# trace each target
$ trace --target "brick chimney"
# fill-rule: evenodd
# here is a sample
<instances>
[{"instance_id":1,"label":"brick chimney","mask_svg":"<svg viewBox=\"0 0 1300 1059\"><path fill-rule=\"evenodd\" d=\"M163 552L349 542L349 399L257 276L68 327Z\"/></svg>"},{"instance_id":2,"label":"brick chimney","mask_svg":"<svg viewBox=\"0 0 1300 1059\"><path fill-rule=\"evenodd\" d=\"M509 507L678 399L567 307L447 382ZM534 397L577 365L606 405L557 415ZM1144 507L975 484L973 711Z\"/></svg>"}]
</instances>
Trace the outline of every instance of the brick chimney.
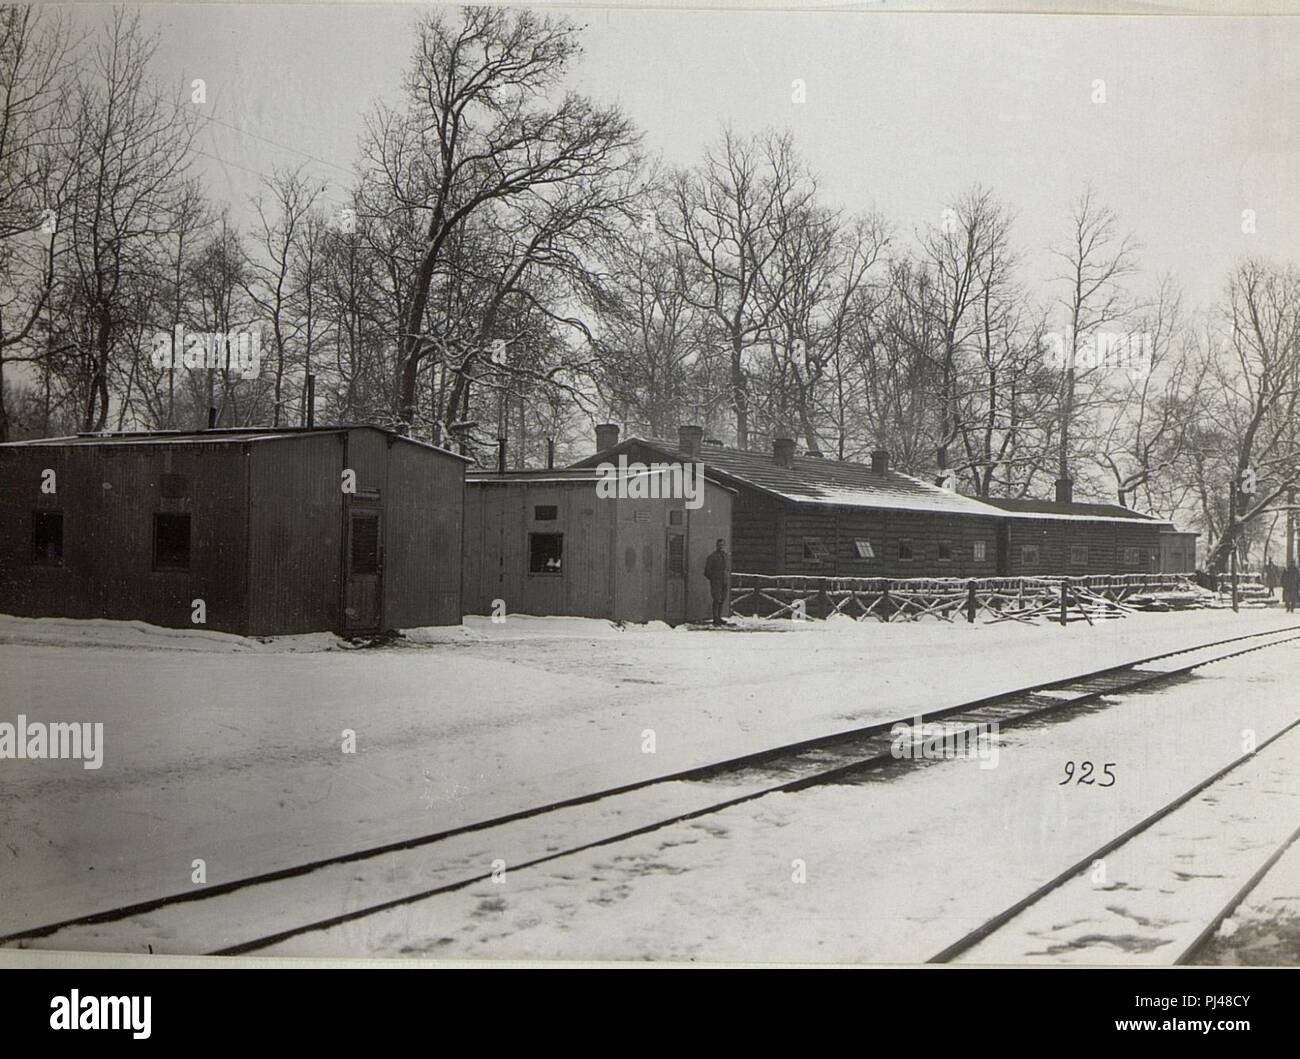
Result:
<instances>
[{"instance_id":1,"label":"brick chimney","mask_svg":"<svg viewBox=\"0 0 1300 1059\"><path fill-rule=\"evenodd\" d=\"M787 469L792 468L795 449L795 443L792 438L784 437L773 438L773 457L776 464Z\"/></svg>"},{"instance_id":2,"label":"brick chimney","mask_svg":"<svg viewBox=\"0 0 1300 1059\"><path fill-rule=\"evenodd\" d=\"M887 474L889 463L889 455L888 450L878 449L871 452L871 465L873 473L883 476Z\"/></svg>"},{"instance_id":3,"label":"brick chimney","mask_svg":"<svg viewBox=\"0 0 1300 1059\"><path fill-rule=\"evenodd\" d=\"M617 446L619 442L620 428L618 424L607 423L595 425L595 436L596 452L602 452Z\"/></svg>"},{"instance_id":4,"label":"brick chimney","mask_svg":"<svg viewBox=\"0 0 1300 1059\"><path fill-rule=\"evenodd\" d=\"M704 431L702 427L697 425L679 425L678 430L678 446L681 453L692 460L696 460L700 457Z\"/></svg>"},{"instance_id":5,"label":"brick chimney","mask_svg":"<svg viewBox=\"0 0 1300 1059\"><path fill-rule=\"evenodd\" d=\"M1067 504L1073 502L1072 490L1073 484L1072 479L1068 478L1062 478L1055 481L1055 497L1057 503Z\"/></svg>"}]
</instances>

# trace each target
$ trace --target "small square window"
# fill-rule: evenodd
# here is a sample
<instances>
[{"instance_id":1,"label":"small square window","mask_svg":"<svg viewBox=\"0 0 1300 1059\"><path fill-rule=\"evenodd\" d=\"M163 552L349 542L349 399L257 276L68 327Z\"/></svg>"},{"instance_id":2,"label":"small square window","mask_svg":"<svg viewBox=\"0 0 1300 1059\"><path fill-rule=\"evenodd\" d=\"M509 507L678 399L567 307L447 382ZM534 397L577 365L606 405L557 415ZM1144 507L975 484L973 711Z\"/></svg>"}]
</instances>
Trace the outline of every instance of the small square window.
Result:
<instances>
[{"instance_id":1,"label":"small square window","mask_svg":"<svg viewBox=\"0 0 1300 1059\"><path fill-rule=\"evenodd\" d=\"M876 556L872 545L869 539L863 538L859 538L854 540L854 553L856 558L861 559L874 559Z\"/></svg>"},{"instance_id":2,"label":"small square window","mask_svg":"<svg viewBox=\"0 0 1300 1059\"><path fill-rule=\"evenodd\" d=\"M536 505L534 509L534 521L555 521L558 517L558 509L557 505Z\"/></svg>"},{"instance_id":3,"label":"small square window","mask_svg":"<svg viewBox=\"0 0 1300 1059\"><path fill-rule=\"evenodd\" d=\"M191 518L190 514L159 513L154 515L154 568L160 570L187 570L190 565L191 535Z\"/></svg>"},{"instance_id":4,"label":"small square window","mask_svg":"<svg viewBox=\"0 0 1300 1059\"><path fill-rule=\"evenodd\" d=\"M914 558L913 548L911 539L907 538L900 538L898 544L898 557L900 560L909 561Z\"/></svg>"},{"instance_id":5,"label":"small square window","mask_svg":"<svg viewBox=\"0 0 1300 1059\"><path fill-rule=\"evenodd\" d=\"M51 566L62 566L63 544L63 515L62 511L41 510L33 512L33 544L32 559L35 564Z\"/></svg>"},{"instance_id":6,"label":"small square window","mask_svg":"<svg viewBox=\"0 0 1300 1059\"><path fill-rule=\"evenodd\" d=\"M1087 565L1088 561L1088 549L1086 545L1071 545L1070 552L1070 561L1072 565Z\"/></svg>"},{"instance_id":7,"label":"small square window","mask_svg":"<svg viewBox=\"0 0 1300 1059\"><path fill-rule=\"evenodd\" d=\"M1035 544L1027 544L1022 546L1022 563L1026 565L1035 565L1039 563L1039 546Z\"/></svg>"},{"instance_id":8,"label":"small square window","mask_svg":"<svg viewBox=\"0 0 1300 1059\"><path fill-rule=\"evenodd\" d=\"M825 562L829 557L829 551L824 541L819 538L804 537L803 542L803 558L805 562L820 564Z\"/></svg>"},{"instance_id":9,"label":"small square window","mask_svg":"<svg viewBox=\"0 0 1300 1059\"><path fill-rule=\"evenodd\" d=\"M979 562L986 561L987 553L987 542L982 540L973 542L973 557L974 561Z\"/></svg>"},{"instance_id":10,"label":"small square window","mask_svg":"<svg viewBox=\"0 0 1300 1059\"><path fill-rule=\"evenodd\" d=\"M563 548L563 535L550 533L534 533L529 535L529 574L549 574L558 575L562 573Z\"/></svg>"},{"instance_id":11,"label":"small square window","mask_svg":"<svg viewBox=\"0 0 1300 1059\"><path fill-rule=\"evenodd\" d=\"M679 526L683 524L683 517L684 513L682 509L670 509L669 514L669 525L674 526Z\"/></svg>"},{"instance_id":12,"label":"small square window","mask_svg":"<svg viewBox=\"0 0 1300 1059\"><path fill-rule=\"evenodd\" d=\"M952 546L950 542L939 541L937 545L937 557L939 562L948 562L952 560Z\"/></svg>"},{"instance_id":13,"label":"small square window","mask_svg":"<svg viewBox=\"0 0 1300 1059\"><path fill-rule=\"evenodd\" d=\"M1139 556L1139 549L1135 547L1125 547L1123 550L1123 561L1125 565L1138 565L1140 561Z\"/></svg>"}]
</instances>

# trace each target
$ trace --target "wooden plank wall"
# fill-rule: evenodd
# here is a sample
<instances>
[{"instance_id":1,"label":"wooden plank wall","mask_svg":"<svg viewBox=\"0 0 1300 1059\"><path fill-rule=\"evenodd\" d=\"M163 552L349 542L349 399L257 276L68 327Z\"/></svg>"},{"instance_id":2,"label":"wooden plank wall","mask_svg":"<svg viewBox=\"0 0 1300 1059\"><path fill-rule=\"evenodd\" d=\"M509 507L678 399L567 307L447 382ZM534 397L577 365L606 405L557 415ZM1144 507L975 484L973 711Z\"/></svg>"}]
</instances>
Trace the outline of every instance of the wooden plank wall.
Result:
<instances>
[{"instance_id":1,"label":"wooden plank wall","mask_svg":"<svg viewBox=\"0 0 1300 1059\"><path fill-rule=\"evenodd\" d=\"M290 435L252 445L251 465L249 557L250 571L250 633L257 636L341 629L341 589L344 438L339 434Z\"/></svg>"},{"instance_id":2,"label":"wooden plank wall","mask_svg":"<svg viewBox=\"0 0 1300 1059\"><path fill-rule=\"evenodd\" d=\"M733 511L734 493L706 481L704 503L700 508L686 511L685 519L688 533L686 570L687 604L687 620L695 622L711 620L712 610L710 586L703 574L708 555L714 550L718 538L726 539L728 550L732 552L732 569L736 570L733 535Z\"/></svg>"},{"instance_id":3,"label":"wooden plank wall","mask_svg":"<svg viewBox=\"0 0 1300 1059\"><path fill-rule=\"evenodd\" d=\"M504 601L507 613L613 617L615 603L611 572L614 554L616 502L598 499L593 482L470 482L466 482L463 557L464 606L467 613L491 614L495 598ZM529 536L533 533L563 533L563 565L561 575L528 572ZM556 506L557 518L550 522L535 519L537 506Z\"/></svg>"},{"instance_id":4,"label":"wooden plank wall","mask_svg":"<svg viewBox=\"0 0 1300 1059\"><path fill-rule=\"evenodd\" d=\"M746 572L798 574L815 576L892 577L980 577L996 575L997 519L937 513L789 504L779 511L776 538L780 551L776 569L750 570L737 564L736 569ZM827 553L821 563L805 555L805 539L822 540ZM876 558L858 558L853 543L859 538L869 540ZM905 559L900 556L900 540L910 540L913 558ZM939 542L948 543L951 557L945 560L939 557ZM975 542L984 543L984 559L975 559Z\"/></svg>"},{"instance_id":5,"label":"wooden plank wall","mask_svg":"<svg viewBox=\"0 0 1300 1059\"><path fill-rule=\"evenodd\" d=\"M518 482L466 482L464 557L464 597L467 613L490 614L494 598L504 600L507 612L595 617L636 622L668 619L667 538L678 529L686 535L685 606L683 618L702 621L710 615L709 587L703 576L704 562L717 537L729 537L731 493L707 484L703 507L690 512L679 499L598 498L593 482ZM564 533L564 564L561 576L528 573L528 535L534 532ZM558 516L554 522L538 522L534 515L539 505L555 505ZM684 510L681 526L671 526L671 510Z\"/></svg>"},{"instance_id":6,"label":"wooden plank wall","mask_svg":"<svg viewBox=\"0 0 1300 1059\"><path fill-rule=\"evenodd\" d=\"M1160 532L1158 526L1150 523L1117 521L1109 522L1077 520L1012 518L1006 520L1009 548L1007 574L1013 576L1054 575L1078 576L1092 574L1145 573L1159 571ZM1072 562L1071 547L1075 544L1087 547L1087 563ZM1024 545L1038 545L1038 562L1026 561L1023 549ZM1123 549L1129 547L1139 548L1138 563L1125 563Z\"/></svg>"},{"instance_id":7,"label":"wooden plank wall","mask_svg":"<svg viewBox=\"0 0 1300 1059\"><path fill-rule=\"evenodd\" d=\"M186 444L31 446L0 450L0 611L18 615L138 620L169 627L192 628L192 600L204 600L208 629L242 633L247 625L246 498L248 482L245 449L240 443L208 444ZM160 512L191 514L191 567L185 571L153 570L154 515ZM63 564L55 568L32 564L32 512L39 509L63 511ZM186 477L188 497L164 500L160 485L163 473ZM40 492L41 473L46 467L56 471L57 492L51 496Z\"/></svg>"},{"instance_id":8,"label":"wooden plank wall","mask_svg":"<svg viewBox=\"0 0 1300 1059\"><path fill-rule=\"evenodd\" d=\"M464 499L464 463L450 456L395 439L388 453L387 493L384 497L385 543L384 576L386 626L397 629L461 623L462 522Z\"/></svg>"}]
</instances>

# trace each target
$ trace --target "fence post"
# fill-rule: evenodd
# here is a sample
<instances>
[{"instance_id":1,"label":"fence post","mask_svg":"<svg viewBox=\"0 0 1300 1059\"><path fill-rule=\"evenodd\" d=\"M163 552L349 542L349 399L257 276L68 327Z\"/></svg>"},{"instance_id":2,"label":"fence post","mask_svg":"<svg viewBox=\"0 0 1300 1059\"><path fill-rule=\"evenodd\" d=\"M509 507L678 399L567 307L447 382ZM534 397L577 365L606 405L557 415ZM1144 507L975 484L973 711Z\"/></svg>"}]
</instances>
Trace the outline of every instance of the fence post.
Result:
<instances>
[{"instance_id":1,"label":"fence post","mask_svg":"<svg viewBox=\"0 0 1300 1059\"><path fill-rule=\"evenodd\" d=\"M968 582L968 588L966 606L966 616L968 623L974 623L977 609L976 584L973 579Z\"/></svg>"},{"instance_id":2,"label":"fence post","mask_svg":"<svg viewBox=\"0 0 1300 1059\"><path fill-rule=\"evenodd\" d=\"M1060 584L1060 611L1059 618L1060 624L1064 627L1067 623L1067 586L1064 580Z\"/></svg>"}]
</instances>

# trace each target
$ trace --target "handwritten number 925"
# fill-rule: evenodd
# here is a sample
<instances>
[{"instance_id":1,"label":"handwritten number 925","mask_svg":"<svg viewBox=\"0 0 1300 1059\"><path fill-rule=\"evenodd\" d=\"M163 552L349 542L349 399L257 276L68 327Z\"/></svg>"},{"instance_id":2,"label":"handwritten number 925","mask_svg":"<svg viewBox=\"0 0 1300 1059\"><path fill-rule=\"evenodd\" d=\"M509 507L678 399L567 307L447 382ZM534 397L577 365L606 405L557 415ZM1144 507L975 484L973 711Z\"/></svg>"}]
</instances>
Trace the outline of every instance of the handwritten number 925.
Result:
<instances>
[{"instance_id":1,"label":"handwritten number 925","mask_svg":"<svg viewBox=\"0 0 1300 1059\"><path fill-rule=\"evenodd\" d=\"M1065 765L1065 777L1058 785L1068 785L1072 780L1078 785L1096 785L1100 787L1106 787L1113 786L1117 780L1113 770L1115 763L1104 763L1103 768L1103 774L1110 782L1098 782L1094 775L1095 765L1089 761L1083 761L1079 763L1079 776L1075 777L1075 762L1067 761Z\"/></svg>"}]
</instances>

